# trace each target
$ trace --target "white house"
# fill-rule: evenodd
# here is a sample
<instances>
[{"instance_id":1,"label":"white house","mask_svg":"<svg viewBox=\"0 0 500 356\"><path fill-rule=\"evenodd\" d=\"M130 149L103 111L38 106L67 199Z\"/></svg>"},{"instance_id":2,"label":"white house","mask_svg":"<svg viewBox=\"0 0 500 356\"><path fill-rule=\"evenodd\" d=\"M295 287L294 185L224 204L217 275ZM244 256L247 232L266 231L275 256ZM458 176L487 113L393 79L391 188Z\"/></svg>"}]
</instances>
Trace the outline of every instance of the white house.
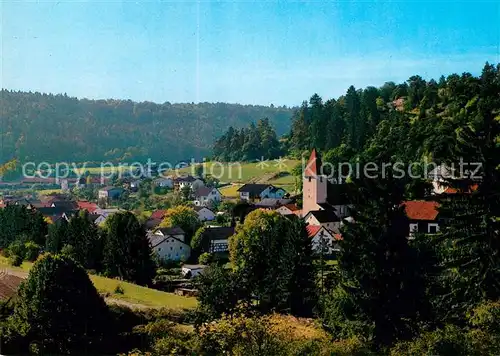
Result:
<instances>
[{"instance_id":1,"label":"white house","mask_svg":"<svg viewBox=\"0 0 500 356\"><path fill-rule=\"evenodd\" d=\"M189 176L184 176L178 177L174 179L174 187L178 190L180 190L184 188L184 187L188 187L195 191L199 188L206 185L202 179L198 178L188 175Z\"/></svg>"},{"instance_id":2,"label":"white house","mask_svg":"<svg viewBox=\"0 0 500 356\"><path fill-rule=\"evenodd\" d=\"M306 214L304 218L305 222L310 225L317 226L321 226L335 233L339 233L340 224L340 220L338 216L331 210L313 210Z\"/></svg>"},{"instance_id":3,"label":"white house","mask_svg":"<svg viewBox=\"0 0 500 356\"><path fill-rule=\"evenodd\" d=\"M267 198L279 199L283 198L286 193L285 189L275 187L269 184L246 184L241 187L237 190L239 191L241 200L250 201L261 200Z\"/></svg>"},{"instance_id":4,"label":"white house","mask_svg":"<svg viewBox=\"0 0 500 356\"><path fill-rule=\"evenodd\" d=\"M291 204L286 204L279 207L274 210L276 211L282 215L292 215L290 214L298 215L300 218L300 213L301 211L299 207L295 204L293 203L289 203Z\"/></svg>"},{"instance_id":5,"label":"white house","mask_svg":"<svg viewBox=\"0 0 500 356\"><path fill-rule=\"evenodd\" d=\"M322 249L324 254L330 255L336 252L340 251L339 241L341 238L341 234L336 234L322 226L308 225L307 224L306 228L308 235L312 240L312 250L318 253L321 253Z\"/></svg>"},{"instance_id":6,"label":"white house","mask_svg":"<svg viewBox=\"0 0 500 356\"><path fill-rule=\"evenodd\" d=\"M211 221L215 219L215 213L211 210L208 208L204 206L195 206L194 209L197 213L198 215L198 219L201 221Z\"/></svg>"},{"instance_id":7,"label":"white house","mask_svg":"<svg viewBox=\"0 0 500 356\"><path fill-rule=\"evenodd\" d=\"M189 245L185 241L185 233L180 227L173 227L171 228L161 228L154 232L149 233L148 236L153 252L157 254L160 259L167 260L176 260L176 261L189 258L191 250Z\"/></svg>"},{"instance_id":8,"label":"white house","mask_svg":"<svg viewBox=\"0 0 500 356\"><path fill-rule=\"evenodd\" d=\"M96 214L101 215L106 218L111 215L118 212L123 211L123 210L115 208L103 209L99 208L94 210L93 214Z\"/></svg>"},{"instance_id":9,"label":"white house","mask_svg":"<svg viewBox=\"0 0 500 356\"><path fill-rule=\"evenodd\" d=\"M174 182L172 178L173 177L161 177L154 180L154 184L159 187L166 188L170 188L170 189L174 187Z\"/></svg>"},{"instance_id":10,"label":"white house","mask_svg":"<svg viewBox=\"0 0 500 356\"><path fill-rule=\"evenodd\" d=\"M197 206L210 206L221 201L223 196L217 188L211 188L203 186L195 190L194 194L195 198L194 204Z\"/></svg>"}]
</instances>

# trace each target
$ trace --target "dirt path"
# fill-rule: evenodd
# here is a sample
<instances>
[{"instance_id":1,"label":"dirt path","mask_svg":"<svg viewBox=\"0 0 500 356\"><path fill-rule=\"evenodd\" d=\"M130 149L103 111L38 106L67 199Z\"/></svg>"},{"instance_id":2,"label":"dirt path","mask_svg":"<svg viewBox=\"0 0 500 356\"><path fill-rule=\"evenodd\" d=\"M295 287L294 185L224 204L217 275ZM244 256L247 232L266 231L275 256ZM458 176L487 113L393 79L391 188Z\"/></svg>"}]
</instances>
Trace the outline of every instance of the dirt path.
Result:
<instances>
[{"instance_id":1,"label":"dirt path","mask_svg":"<svg viewBox=\"0 0 500 356\"><path fill-rule=\"evenodd\" d=\"M105 300L107 304L112 304L129 307L131 309L156 309L160 307L158 307L145 305L143 304L134 303L126 301L119 299L108 297L106 297Z\"/></svg>"}]
</instances>

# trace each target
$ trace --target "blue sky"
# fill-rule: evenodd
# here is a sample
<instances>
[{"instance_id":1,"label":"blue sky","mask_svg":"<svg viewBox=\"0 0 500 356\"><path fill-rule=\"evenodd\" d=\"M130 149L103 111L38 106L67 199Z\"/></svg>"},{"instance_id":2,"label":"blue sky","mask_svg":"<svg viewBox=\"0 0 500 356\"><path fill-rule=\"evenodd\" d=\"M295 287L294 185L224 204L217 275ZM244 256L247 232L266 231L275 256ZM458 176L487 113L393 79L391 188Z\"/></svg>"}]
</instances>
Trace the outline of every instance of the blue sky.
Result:
<instances>
[{"instance_id":1,"label":"blue sky","mask_svg":"<svg viewBox=\"0 0 500 356\"><path fill-rule=\"evenodd\" d=\"M478 74L486 61L500 62L500 2L428 1L310 1L306 2L236 1L229 2L201 1L166 2L66 1L19 2L5 1L1 2L1 86L8 89L63 93L73 96L92 98L114 98L163 102L237 102L247 104L298 105L316 92L324 98L336 97L344 93L350 84L360 87L371 85L379 86L390 80L402 82L415 73L427 78L467 71Z\"/></svg>"}]
</instances>

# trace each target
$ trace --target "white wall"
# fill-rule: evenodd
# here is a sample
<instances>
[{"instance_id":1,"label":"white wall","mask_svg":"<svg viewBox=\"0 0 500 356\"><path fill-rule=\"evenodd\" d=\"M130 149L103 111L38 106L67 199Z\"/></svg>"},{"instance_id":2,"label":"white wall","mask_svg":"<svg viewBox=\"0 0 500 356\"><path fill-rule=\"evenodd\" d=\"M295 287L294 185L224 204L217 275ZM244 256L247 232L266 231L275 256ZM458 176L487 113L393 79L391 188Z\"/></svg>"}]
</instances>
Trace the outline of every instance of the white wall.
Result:
<instances>
[{"instance_id":1,"label":"white wall","mask_svg":"<svg viewBox=\"0 0 500 356\"><path fill-rule=\"evenodd\" d=\"M168 237L160 244L153 248L153 251L158 254L161 259L172 260L181 260L182 258L187 259L190 255L190 246L178 240L171 237Z\"/></svg>"}]
</instances>

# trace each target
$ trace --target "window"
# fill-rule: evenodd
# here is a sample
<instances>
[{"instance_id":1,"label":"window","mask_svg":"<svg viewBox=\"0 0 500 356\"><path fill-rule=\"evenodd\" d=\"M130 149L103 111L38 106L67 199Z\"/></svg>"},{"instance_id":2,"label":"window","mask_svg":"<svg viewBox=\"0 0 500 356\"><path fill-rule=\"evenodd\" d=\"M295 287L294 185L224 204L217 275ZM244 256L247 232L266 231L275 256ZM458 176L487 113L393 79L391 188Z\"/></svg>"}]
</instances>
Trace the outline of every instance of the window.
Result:
<instances>
[{"instance_id":1,"label":"window","mask_svg":"<svg viewBox=\"0 0 500 356\"><path fill-rule=\"evenodd\" d=\"M170 250L173 250L173 248L174 247L170 246Z\"/></svg>"},{"instance_id":2,"label":"window","mask_svg":"<svg viewBox=\"0 0 500 356\"><path fill-rule=\"evenodd\" d=\"M308 181L311 182L311 177L308 177Z\"/></svg>"},{"instance_id":3,"label":"window","mask_svg":"<svg viewBox=\"0 0 500 356\"><path fill-rule=\"evenodd\" d=\"M438 224L436 224L432 223L434 224L429 224L428 227L428 233L433 234L437 233L439 231L439 227Z\"/></svg>"},{"instance_id":4,"label":"window","mask_svg":"<svg viewBox=\"0 0 500 356\"><path fill-rule=\"evenodd\" d=\"M184 249L182 248L184 247L180 246L180 250Z\"/></svg>"},{"instance_id":5,"label":"window","mask_svg":"<svg viewBox=\"0 0 500 356\"><path fill-rule=\"evenodd\" d=\"M161 251L161 248L158 248L158 251Z\"/></svg>"},{"instance_id":6,"label":"window","mask_svg":"<svg viewBox=\"0 0 500 356\"><path fill-rule=\"evenodd\" d=\"M324 177L320 176L320 182L323 182L323 178Z\"/></svg>"}]
</instances>

